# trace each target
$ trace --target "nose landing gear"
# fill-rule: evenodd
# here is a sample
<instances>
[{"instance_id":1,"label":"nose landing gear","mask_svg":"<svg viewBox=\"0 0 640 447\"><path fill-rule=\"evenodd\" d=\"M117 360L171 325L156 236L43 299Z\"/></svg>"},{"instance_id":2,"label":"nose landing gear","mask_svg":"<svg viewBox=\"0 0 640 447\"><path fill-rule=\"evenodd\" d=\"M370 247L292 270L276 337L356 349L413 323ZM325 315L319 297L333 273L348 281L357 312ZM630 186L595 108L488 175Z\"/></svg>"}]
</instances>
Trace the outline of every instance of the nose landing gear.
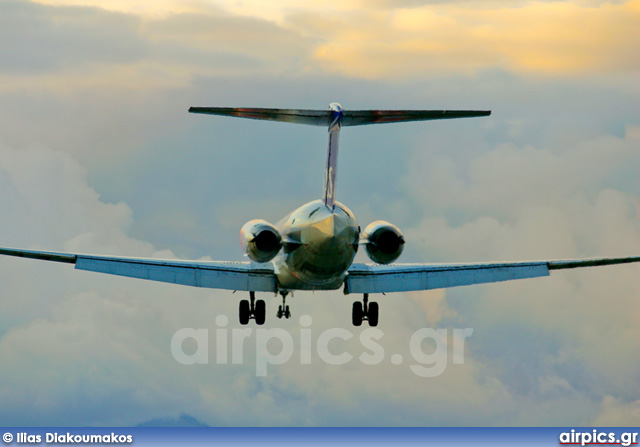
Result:
<instances>
[{"instance_id":1,"label":"nose landing gear","mask_svg":"<svg viewBox=\"0 0 640 447\"><path fill-rule=\"evenodd\" d=\"M250 300L241 300L239 307L239 318L240 324L247 325L250 319L254 319L257 325L263 325L265 321L266 311L266 305L264 300L255 300L255 292L250 292Z\"/></svg>"},{"instance_id":2,"label":"nose landing gear","mask_svg":"<svg viewBox=\"0 0 640 447\"><path fill-rule=\"evenodd\" d=\"M282 318L284 317L288 319L291 317L291 313L289 307L289 305L286 305L286 297L288 293L287 291L281 291L280 293L282 297L283 301L282 305L279 306L277 313L277 318L281 319Z\"/></svg>"},{"instance_id":3,"label":"nose landing gear","mask_svg":"<svg viewBox=\"0 0 640 447\"><path fill-rule=\"evenodd\" d=\"M369 326L374 327L378 325L379 307L377 302L368 303L368 294L364 293L363 302L357 301L353 303L352 312L352 324L355 326L362 326L363 319L369 321Z\"/></svg>"}]
</instances>

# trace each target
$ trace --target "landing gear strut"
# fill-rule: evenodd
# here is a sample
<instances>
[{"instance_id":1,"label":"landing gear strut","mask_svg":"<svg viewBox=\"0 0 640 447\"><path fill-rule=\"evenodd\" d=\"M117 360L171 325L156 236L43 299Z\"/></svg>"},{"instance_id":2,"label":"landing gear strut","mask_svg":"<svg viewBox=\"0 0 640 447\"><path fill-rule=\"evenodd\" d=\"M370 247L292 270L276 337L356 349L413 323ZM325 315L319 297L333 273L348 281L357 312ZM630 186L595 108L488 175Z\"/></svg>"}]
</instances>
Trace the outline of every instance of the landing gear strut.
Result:
<instances>
[{"instance_id":1,"label":"landing gear strut","mask_svg":"<svg viewBox=\"0 0 640 447\"><path fill-rule=\"evenodd\" d=\"M354 326L361 326L363 321L364 320L368 320L370 326L373 327L377 326L379 314L379 307L377 302L368 303L368 294L364 293L363 302L357 301L353 303L352 314L352 322Z\"/></svg>"},{"instance_id":2,"label":"landing gear strut","mask_svg":"<svg viewBox=\"0 0 640 447\"><path fill-rule=\"evenodd\" d=\"M288 295L288 291L280 291L280 293L282 297L282 305L279 306L277 313L277 317L280 319L284 317L288 319L291 317L291 313L289 307L289 305L286 305L286 296Z\"/></svg>"},{"instance_id":3,"label":"landing gear strut","mask_svg":"<svg viewBox=\"0 0 640 447\"><path fill-rule=\"evenodd\" d=\"M266 305L264 300L255 300L255 292L250 292L250 301L245 299L240 301L239 310L239 318L240 324L247 325L250 319L254 319L257 325L263 325L265 321L266 309Z\"/></svg>"}]
</instances>

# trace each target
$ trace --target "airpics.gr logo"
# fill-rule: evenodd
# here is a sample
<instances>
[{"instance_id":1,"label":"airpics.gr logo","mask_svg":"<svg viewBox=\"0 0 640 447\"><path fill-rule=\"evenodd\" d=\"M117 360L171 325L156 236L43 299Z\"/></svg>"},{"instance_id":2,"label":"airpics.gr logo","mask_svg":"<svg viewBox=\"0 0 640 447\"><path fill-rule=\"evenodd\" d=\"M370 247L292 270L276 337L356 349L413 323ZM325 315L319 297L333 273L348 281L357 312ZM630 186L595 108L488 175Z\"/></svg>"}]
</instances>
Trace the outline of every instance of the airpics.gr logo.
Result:
<instances>
[{"instance_id":1,"label":"airpics.gr logo","mask_svg":"<svg viewBox=\"0 0 640 447\"><path fill-rule=\"evenodd\" d=\"M596 429L586 432L577 431L573 429L569 432L564 432L559 435L559 445L614 445L629 446L638 444L637 439L638 433L628 432L620 433L619 437L615 432L601 432Z\"/></svg>"},{"instance_id":2,"label":"airpics.gr logo","mask_svg":"<svg viewBox=\"0 0 640 447\"><path fill-rule=\"evenodd\" d=\"M356 334L344 328L331 328L315 334L311 329L312 317L304 314L299 320L300 326L295 335L282 328L227 328L229 320L226 315L218 315L215 320L217 328L213 331L206 329L184 328L175 332L171 341L171 353L177 362L184 365L201 365L210 363L210 347L215 346L215 365L243 365L246 361L245 355L250 354L249 362L255 360L256 376L267 376L269 365L282 365L290 361L298 361L302 365L309 365L316 361L339 366L356 360L365 365L380 365L387 361L394 365L405 364L405 355L398 353L388 355L380 341L385 333L377 328L367 328ZM413 373L421 377L436 377L442 374L450 363L449 350L453 365L463 364L465 340L473 334L473 328L457 329L422 328L412 334L408 343L409 367ZM350 349L339 348L341 342L350 344ZM249 350L248 345L255 345L255 349ZM215 338L211 339L211 332L215 333ZM186 344L190 345L185 353Z\"/></svg>"}]
</instances>

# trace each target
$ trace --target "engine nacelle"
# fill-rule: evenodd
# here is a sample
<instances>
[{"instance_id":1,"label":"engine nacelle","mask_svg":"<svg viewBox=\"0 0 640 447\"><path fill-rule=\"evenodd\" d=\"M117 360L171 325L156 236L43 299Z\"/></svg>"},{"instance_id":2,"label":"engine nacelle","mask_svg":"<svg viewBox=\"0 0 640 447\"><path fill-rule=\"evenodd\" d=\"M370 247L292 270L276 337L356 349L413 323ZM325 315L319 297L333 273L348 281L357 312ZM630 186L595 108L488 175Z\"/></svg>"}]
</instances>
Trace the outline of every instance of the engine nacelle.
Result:
<instances>
[{"instance_id":1,"label":"engine nacelle","mask_svg":"<svg viewBox=\"0 0 640 447\"><path fill-rule=\"evenodd\" d=\"M381 221L377 221L370 224L366 227L362 236L366 241L366 250L369 257L373 261L380 264L388 264L394 262L401 254L403 250L405 242L402 232L395 226L387 222Z\"/></svg>"},{"instance_id":2,"label":"engine nacelle","mask_svg":"<svg viewBox=\"0 0 640 447\"><path fill-rule=\"evenodd\" d=\"M243 227L240 232L240 241L242 248L251 260L258 262L267 262L273 259L278 253L282 246L282 239L280 234L276 227L269 223L260 219L248 221Z\"/></svg>"}]
</instances>

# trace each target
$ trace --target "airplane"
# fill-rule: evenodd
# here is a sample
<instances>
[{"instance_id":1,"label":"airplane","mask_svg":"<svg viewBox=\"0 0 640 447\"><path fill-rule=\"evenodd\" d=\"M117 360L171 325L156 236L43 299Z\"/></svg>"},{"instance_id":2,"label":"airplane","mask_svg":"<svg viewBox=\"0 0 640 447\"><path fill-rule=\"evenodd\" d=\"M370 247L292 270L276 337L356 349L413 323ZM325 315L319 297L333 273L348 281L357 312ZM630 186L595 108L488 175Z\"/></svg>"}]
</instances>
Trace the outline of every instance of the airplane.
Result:
<instances>
[{"instance_id":1,"label":"airplane","mask_svg":"<svg viewBox=\"0 0 640 447\"><path fill-rule=\"evenodd\" d=\"M335 200L339 135L342 126L350 126L490 116L491 111L457 110L344 110L339 103L331 103L328 110L204 107L190 107L189 112L193 113L322 126L328 127L328 142L322 198L303 205L274 225L262 219L250 220L240 230L241 247L251 261L235 262L192 260L168 260L0 248L0 254L4 255L74 264L75 269L191 286L249 292L249 299L242 299L239 304L239 322L245 326L252 318L258 326L265 323L266 305L264 300L256 300L255 292L270 292L283 297L277 312L277 318L291 318L291 311L285 300L289 294L297 290L335 290L342 287L345 294L363 294L362 301L354 301L352 308L352 324L360 327L365 320L371 326L378 326L379 306L377 302L369 302L369 294L425 290L548 276L555 270L640 262L640 257L486 263L424 264L396 264L406 242L403 234L398 227L385 221L373 221L362 232L352 211L343 204ZM363 245L373 264L353 263L359 245Z\"/></svg>"}]
</instances>

